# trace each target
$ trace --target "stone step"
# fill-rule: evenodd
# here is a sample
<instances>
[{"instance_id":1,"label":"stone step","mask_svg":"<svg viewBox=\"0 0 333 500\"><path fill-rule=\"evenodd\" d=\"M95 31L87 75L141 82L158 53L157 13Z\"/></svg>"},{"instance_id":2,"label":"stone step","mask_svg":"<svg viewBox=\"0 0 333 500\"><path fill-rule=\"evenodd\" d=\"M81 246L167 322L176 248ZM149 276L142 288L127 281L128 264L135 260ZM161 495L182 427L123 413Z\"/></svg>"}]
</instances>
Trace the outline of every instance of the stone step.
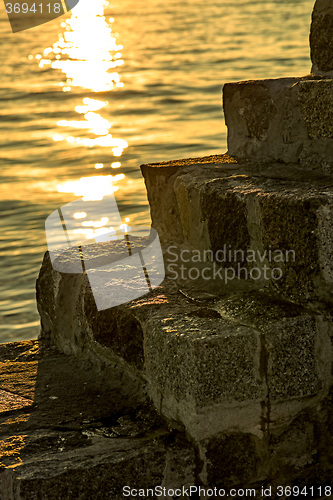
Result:
<instances>
[{"instance_id":1,"label":"stone step","mask_svg":"<svg viewBox=\"0 0 333 500\"><path fill-rule=\"evenodd\" d=\"M332 123L333 101L333 79L311 75L300 78L286 78L249 81L225 84L223 90L223 102L225 121L228 128L228 153L239 158L247 158L276 161L288 163L300 163L305 167L318 168L324 171L332 171L333 161L333 127Z\"/></svg>"},{"instance_id":2,"label":"stone step","mask_svg":"<svg viewBox=\"0 0 333 500\"><path fill-rule=\"evenodd\" d=\"M313 450L319 446L313 428L320 428L319 432L326 444L330 436L325 423L328 413L327 402L332 381L331 376L332 365L331 324L323 315L258 291L247 292L208 299L207 294L192 293L191 289L179 290L175 282L168 279L148 295L114 308L98 311L86 275L61 275L53 270L49 258L46 254L37 284L39 310L42 322L41 340L51 339L57 348L95 366L101 374L132 381L132 385L142 396L147 392L157 409L167 420L170 426L185 431L195 443L202 461L199 477L203 484L250 484L274 478L282 468L290 472L284 479L297 476L297 471L304 465L314 467ZM230 468L221 472L225 448L236 474ZM307 437L300 442L300 433Z\"/></svg>"},{"instance_id":3,"label":"stone step","mask_svg":"<svg viewBox=\"0 0 333 500\"><path fill-rule=\"evenodd\" d=\"M236 290L247 289L263 289L276 292L286 299L302 304L311 304L316 307L329 307L333 302L333 233L331 221L333 213L332 176L288 165L254 161L238 161L226 154L198 159L182 160L142 166L151 209L152 225L156 229L163 244L169 275L179 279L181 264L185 267L184 275L194 289L198 287L209 292L212 288L222 294L232 287ZM204 272L203 267L214 267Z\"/></svg>"},{"instance_id":4,"label":"stone step","mask_svg":"<svg viewBox=\"0 0 333 500\"><path fill-rule=\"evenodd\" d=\"M333 8L331 0L316 0L312 15L312 19L310 35L311 58L313 64L311 72L317 74L333 76Z\"/></svg>"}]
</instances>

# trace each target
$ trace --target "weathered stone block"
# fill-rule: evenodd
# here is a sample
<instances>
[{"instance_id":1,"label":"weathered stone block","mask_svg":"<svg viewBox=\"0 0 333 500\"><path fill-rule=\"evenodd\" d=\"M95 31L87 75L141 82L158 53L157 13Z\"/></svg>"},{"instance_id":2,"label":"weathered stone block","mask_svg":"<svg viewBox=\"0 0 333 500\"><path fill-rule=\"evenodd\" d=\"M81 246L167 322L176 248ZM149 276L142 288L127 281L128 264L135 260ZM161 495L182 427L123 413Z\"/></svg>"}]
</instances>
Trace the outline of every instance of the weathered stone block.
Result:
<instances>
[{"instance_id":1,"label":"weathered stone block","mask_svg":"<svg viewBox=\"0 0 333 500\"><path fill-rule=\"evenodd\" d=\"M331 0L316 0L316 1L312 15L312 21L310 35L311 58L313 63L312 72L318 74L333 74L333 8Z\"/></svg>"},{"instance_id":2,"label":"weathered stone block","mask_svg":"<svg viewBox=\"0 0 333 500\"><path fill-rule=\"evenodd\" d=\"M327 391L327 381L330 377L329 369L319 353L319 347L328 353L328 367L330 364L332 347L329 335L320 335L323 328L320 316L309 312L294 304L282 301L274 297L270 297L266 294L251 292L232 299L222 300L216 304L216 308L222 315L235 319L242 324L246 324L260 331L262 344L260 365L261 373L267 384L268 396L271 405L277 401L308 397L315 395L326 386Z\"/></svg>"},{"instance_id":3,"label":"weathered stone block","mask_svg":"<svg viewBox=\"0 0 333 500\"><path fill-rule=\"evenodd\" d=\"M165 255L168 260L167 274L182 263L188 267L206 267L214 264L216 272L205 272L213 279L203 279L202 269L196 279L187 279L190 287L213 293L224 293L229 289L240 290L267 287L279 292L286 299L301 303L333 303L333 270L332 251L333 234L331 221L333 202L331 194L331 176L281 165L277 171L276 166L253 161L237 162L221 155L220 158L208 157L205 164L199 163L193 166L173 164L175 173L170 179L170 189L176 191L180 187L188 196L173 209L180 211L186 201L187 216L181 220L183 240L179 243L168 230L174 223L175 216L166 221L160 213L158 204L153 203L157 194L151 181L162 172L153 166L145 165L143 169L152 210L153 225L158 231L165 248ZM182 249L187 249L186 260L191 259L197 251L197 261L181 262ZM179 256L174 256L174 244L177 248ZM217 266L223 270L217 274Z\"/></svg>"},{"instance_id":4,"label":"weathered stone block","mask_svg":"<svg viewBox=\"0 0 333 500\"><path fill-rule=\"evenodd\" d=\"M223 163L226 170L230 169L226 176L232 172L237 171L238 167L236 160L228 155L216 155L208 157L185 159L168 162L164 162L153 164L142 165L141 169L145 180L153 224L153 227L157 230L162 243L167 243L171 241L181 243L188 240L189 234L198 245L205 236L202 230L201 211L194 213L193 204L197 199L197 190L200 179L197 175L194 176L192 188L185 191L182 186L177 184L181 179L178 179L178 173L184 169L190 168L194 174L197 170L196 166L210 165L213 169L216 165ZM161 198L162 192L166 194Z\"/></svg>"},{"instance_id":5,"label":"weathered stone block","mask_svg":"<svg viewBox=\"0 0 333 500\"><path fill-rule=\"evenodd\" d=\"M102 373L117 370L124 383L143 395L146 390L161 413L177 425L184 425L191 436L197 440L205 439L217 433L237 428L260 436L265 429L266 423L300 411L313 398L325 393L330 380L331 346L329 335L321 333L317 317L292 304L267 297L261 293L243 294L233 298L215 296L215 301L199 301L179 292L175 281L168 280L150 295L105 311L97 311L92 294L83 277L80 282L74 274L57 278L56 309L49 321L52 326L52 337L57 347L93 363ZM57 300L72 286L80 288L71 294L76 298L68 310L68 301ZM39 284L39 297L43 297L44 277L47 273L44 268ZM290 401L298 400L295 408L291 410ZM44 304L40 301L39 308L43 316ZM50 261L46 258L43 266L51 266ZM326 359L322 354L323 350L328 353ZM66 329L62 319L66 315Z\"/></svg>"},{"instance_id":6,"label":"weathered stone block","mask_svg":"<svg viewBox=\"0 0 333 500\"><path fill-rule=\"evenodd\" d=\"M153 387L158 386L161 395L172 392L176 400L193 405L194 409L222 402L230 403L250 400L255 401L263 398L266 392L259 375L259 354L260 346L259 337L256 331L242 326L222 318L213 310L199 310L184 314L180 317L162 318L154 318L147 323L145 345L146 367L147 376Z\"/></svg>"},{"instance_id":7,"label":"weathered stone block","mask_svg":"<svg viewBox=\"0 0 333 500\"><path fill-rule=\"evenodd\" d=\"M257 331L221 317L213 309L201 308L175 316L169 313L168 317L155 317L147 323L145 331L145 365L149 393L158 409L171 420L181 422L186 428L190 435L197 439L211 435L230 426L241 426L245 413L248 417L247 426L259 429L261 414L261 401L266 397L266 386L260 375L259 365L260 353L260 339Z\"/></svg>"},{"instance_id":8,"label":"weathered stone block","mask_svg":"<svg viewBox=\"0 0 333 500\"><path fill-rule=\"evenodd\" d=\"M271 80L251 81L225 84L223 91L223 100L225 119L228 130L228 153L239 158L248 158L264 160L282 161L288 163L308 163L308 155L311 154L312 168L316 167L327 168L332 165L333 149L332 113L333 107L333 81L311 76L300 78L286 78Z\"/></svg>"}]
</instances>

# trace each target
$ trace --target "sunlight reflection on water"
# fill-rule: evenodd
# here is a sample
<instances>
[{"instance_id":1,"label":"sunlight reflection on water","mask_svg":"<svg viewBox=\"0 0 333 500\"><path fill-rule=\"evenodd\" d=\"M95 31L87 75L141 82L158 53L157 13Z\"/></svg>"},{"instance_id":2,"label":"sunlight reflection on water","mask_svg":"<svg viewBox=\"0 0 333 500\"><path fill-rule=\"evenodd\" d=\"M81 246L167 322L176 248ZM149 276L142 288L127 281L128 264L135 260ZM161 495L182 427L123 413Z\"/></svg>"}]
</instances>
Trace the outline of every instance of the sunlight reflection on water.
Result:
<instances>
[{"instance_id":1,"label":"sunlight reflection on water","mask_svg":"<svg viewBox=\"0 0 333 500\"><path fill-rule=\"evenodd\" d=\"M44 54L48 59L41 58L40 54L36 55L40 67L49 66L53 69L61 70L66 76L66 80L59 83L64 92L70 92L76 87L90 90L94 92L105 92L124 85L120 80L120 74L113 70L123 64L122 54L118 51L123 49L123 45L118 45L115 37L112 32L111 23L113 19L106 20L104 10L110 3L104 0L95 0L93 4L88 0L82 0L69 19L61 23L61 27L66 29L59 35L59 40L44 50ZM75 111L85 119L78 120L58 120L57 124L61 131L53 135L53 140L57 142L65 141L74 146L91 148L95 146L111 148L114 157L120 157L128 144L126 140L119 138L114 138L110 132L112 124L98 112L109 103L105 101L86 97L82 99L82 105L75 106ZM102 199L104 195L115 191L119 188L110 185L114 182L125 178L124 173L117 176L97 176L83 177L76 181L66 182L57 186L59 192L73 193L77 196L85 196L85 199ZM85 130L98 137L86 137L66 133L66 129Z\"/></svg>"},{"instance_id":2,"label":"sunlight reflection on water","mask_svg":"<svg viewBox=\"0 0 333 500\"><path fill-rule=\"evenodd\" d=\"M110 90L115 86L123 87L119 73L115 71L109 72L124 63L119 51L123 49L122 45L118 45L116 38L112 33L111 22L104 17L104 10L110 2L103 0L80 0L79 4L74 10L70 18L60 24L65 30L59 36L59 40L43 51L46 56L53 54L55 60L41 59L39 65L50 65L54 69L60 69L67 77L65 82L59 82L64 91L70 91L72 86L84 88L98 92Z\"/></svg>"},{"instance_id":3,"label":"sunlight reflection on water","mask_svg":"<svg viewBox=\"0 0 333 500\"><path fill-rule=\"evenodd\" d=\"M58 192L69 193L73 193L77 196L83 196L83 201L94 200L102 200L104 196L116 192L119 188L113 185L116 182L124 179L126 175L122 174L114 176L110 175L104 176L105 175L96 176L82 177L76 181L68 181L57 186Z\"/></svg>"}]
</instances>

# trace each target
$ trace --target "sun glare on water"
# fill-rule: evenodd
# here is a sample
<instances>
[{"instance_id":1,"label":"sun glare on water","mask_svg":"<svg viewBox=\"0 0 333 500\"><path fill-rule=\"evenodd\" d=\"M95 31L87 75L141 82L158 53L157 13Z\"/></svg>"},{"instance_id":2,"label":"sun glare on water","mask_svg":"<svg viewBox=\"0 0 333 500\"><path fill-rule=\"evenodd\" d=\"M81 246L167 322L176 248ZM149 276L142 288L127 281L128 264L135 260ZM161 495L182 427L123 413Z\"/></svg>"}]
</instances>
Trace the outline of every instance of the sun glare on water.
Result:
<instances>
[{"instance_id":1,"label":"sun glare on water","mask_svg":"<svg viewBox=\"0 0 333 500\"><path fill-rule=\"evenodd\" d=\"M123 174L119 174L114 176L110 175L103 176L105 175L83 177L76 181L68 181L57 186L57 191L64 193L72 193L77 196L82 196L84 201L102 200L104 196L114 193L119 189L118 186L114 186L115 182L123 180L126 176Z\"/></svg>"},{"instance_id":2,"label":"sun glare on water","mask_svg":"<svg viewBox=\"0 0 333 500\"><path fill-rule=\"evenodd\" d=\"M123 65L122 51L123 47L117 43L117 39L112 30L113 18L105 19L104 10L109 4L104 0L80 0L79 4L72 10L70 18L61 23L62 30L57 41L51 46L46 48L43 53L35 56L40 68L48 67L60 71L65 76L59 84L62 92L70 92L77 89L90 91L90 96L84 97L80 103L75 105L74 110L78 116L74 119L62 119L57 121L58 130L52 137L54 142L65 142L74 148L109 148L112 156L119 158L128 144L126 140L114 137L111 130L113 124L107 114L109 101L104 99L91 97L91 92L111 92L110 98L112 99L112 91L124 86L117 68ZM125 178L124 173L116 176L95 175L84 177L78 180L65 182L57 186L58 192L73 193L84 198L98 200L118 189L112 183ZM103 167L102 163L94 163L91 167L95 170ZM118 168L122 163L113 161L111 168Z\"/></svg>"},{"instance_id":3,"label":"sun glare on water","mask_svg":"<svg viewBox=\"0 0 333 500\"><path fill-rule=\"evenodd\" d=\"M103 0L80 0L78 6L74 9L70 18L60 24L65 29L53 46L44 50L44 56L49 56L52 52L55 56L54 60L40 58L39 65L46 65L50 64L53 69L60 69L66 76L66 81L60 83L64 91L70 91L73 86L84 88L97 92L109 91L116 86L121 87L123 86L116 68L124 64L121 52L123 46L118 44L115 36L112 32L110 20L107 21L104 15L104 9L108 6L108 2Z\"/></svg>"}]
</instances>

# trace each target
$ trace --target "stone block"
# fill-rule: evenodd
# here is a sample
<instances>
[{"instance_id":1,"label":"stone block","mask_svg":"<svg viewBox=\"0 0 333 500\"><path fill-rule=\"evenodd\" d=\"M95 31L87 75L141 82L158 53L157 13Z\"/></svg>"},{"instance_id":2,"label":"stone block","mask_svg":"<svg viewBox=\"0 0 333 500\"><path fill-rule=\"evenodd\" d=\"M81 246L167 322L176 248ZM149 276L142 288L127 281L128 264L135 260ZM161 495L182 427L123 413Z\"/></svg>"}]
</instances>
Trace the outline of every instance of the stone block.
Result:
<instances>
[{"instance_id":1,"label":"stone block","mask_svg":"<svg viewBox=\"0 0 333 500\"><path fill-rule=\"evenodd\" d=\"M167 274L181 264L187 250L185 266L198 267L197 279L192 279L186 274L188 284L192 289L221 294L228 290L243 291L250 288L255 289L268 288L282 295L285 299L304 304L331 304L333 299L332 214L331 175L280 164L267 164L256 161L235 161L221 155L220 158L206 158L206 163L175 165L175 173L170 179L170 189L176 191L180 189L186 194L181 202L176 200L175 211L180 211L186 202L188 215L178 220L182 227L183 240L180 245L167 230L175 221L171 216L167 224L153 200L156 195L150 179L160 175L160 170L152 165L143 167L149 198L152 204L152 221L161 236L165 249ZM215 266L215 275L212 270L205 272L214 279L203 279L202 267Z\"/></svg>"},{"instance_id":2,"label":"stone block","mask_svg":"<svg viewBox=\"0 0 333 500\"><path fill-rule=\"evenodd\" d=\"M310 167L326 169L332 166L333 148L332 114L333 106L333 81L329 79L322 79L318 76L310 75L302 78L287 78L229 83L225 84L223 90L223 103L226 124L228 128L228 153L235 157L303 164Z\"/></svg>"},{"instance_id":3,"label":"stone block","mask_svg":"<svg viewBox=\"0 0 333 500\"><path fill-rule=\"evenodd\" d=\"M261 375L266 382L270 406L279 401L304 398L316 395L323 389L327 391L330 378L329 368L331 364L332 348L330 339L328 335L322 335L323 325L321 321L321 316L309 312L294 304L282 301L275 297L271 297L267 294L251 292L232 299L224 299L215 304L216 309L222 316L226 316L257 329L261 336L261 354L260 365ZM328 354L327 366L319 351L324 351Z\"/></svg>"},{"instance_id":4,"label":"stone block","mask_svg":"<svg viewBox=\"0 0 333 500\"><path fill-rule=\"evenodd\" d=\"M260 344L258 335L256 331L221 318L214 310L204 309L198 309L178 316L154 318L147 323L145 345L146 367L147 377L153 387L158 387L161 395L172 392L176 400L187 403L195 409L213 404L261 400L266 393L259 375L259 356Z\"/></svg>"},{"instance_id":5,"label":"stone block","mask_svg":"<svg viewBox=\"0 0 333 500\"><path fill-rule=\"evenodd\" d=\"M90 288L84 285L84 279L74 282L82 288L71 295L78 297L71 313L66 309L68 302L56 300L57 308L51 320L56 346L93 364L106 376L110 371L117 372L124 385L143 397L146 390L162 414L177 426L182 424L193 438L199 440L223 431L237 428L259 435L264 431L266 420L286 417L286 410L280 406L284 404L291 414L304 406L304 399L318 398L326 390L330 379L331 347L329 336L321 332L316 315L308 313L299 306L257 292L241 294L231 299L223 293L212 300L191 299L186 292L180 293L175 282L168 280L149 295L123 305L103 311L97 311ZM66 277L64 290L61 279L57 293L61 295L68 289L70 277ZM293 411L290 407L290 401L299 401ZM61 319L65 316L67 320L66 331ZM328 353L326 358L321 352Z\"/></svg>"},{"instance_id":6,"label":"stone block","mask_svg":"<svg viewBox=\"0 0 333 500\"><path fill-rule=\"evenodd\" d=\"M310 35L311 58L313 63L312 72L318 74L328 74L333 75L333 8L331 0L316 0L316 1L312 15L312 21Z\"/></svg>"},{"instance_id":7,"label":"stone block","mask_svg":"<svg viewBox=\"0 0 333 500\"><path fill-rule=\"evenodd\" d=\"M227 318L222 318L215 310L207 308L197 308L191 311L180 311L180 315L173 315L171 309L167 317L156 316L147 323L145 331L145 373L148 383L148 391L159 411L172 421L182 423L193 438L198 439L209 436L229 427L242 426L259 429L261 414L261 402L266 396L266 385L260 374L260 340L257 330L236 323ZM246 423L243 419L247 415Z\"/></svg>"},{"instance_id":8,"label":"stone block","mask_svg":"<svg viewBox=\"0 0 333 500\"><path fill-rule=\"evenodd\" d=\"M202 167L209 165L213 168L223 162L226 168L229 164L231 171L237 170L237 163L235 159L227 155L214 155L209 157L199 158L194 158L142 165L141 170L144 177L147 190L148 199L154 228L158 231L159 237L162 243L176 242L180 244L189 237L189 230L196 242L200 243L199 235L204 239L204 235L201 231L202 224L200 218L200 212L195 218L192 208L193 198L197 198L196 191L200 180L197 175L193 180L193 196L189 192L185 195L181 185L176 188L175 183L178 179L178 175L182 170L190 168L193 173L197 171L197 166ZM193 221L196 227L196 233L189 222ZM161 198L161 192L165 194Z\"/></svg>"}]
</instances>

